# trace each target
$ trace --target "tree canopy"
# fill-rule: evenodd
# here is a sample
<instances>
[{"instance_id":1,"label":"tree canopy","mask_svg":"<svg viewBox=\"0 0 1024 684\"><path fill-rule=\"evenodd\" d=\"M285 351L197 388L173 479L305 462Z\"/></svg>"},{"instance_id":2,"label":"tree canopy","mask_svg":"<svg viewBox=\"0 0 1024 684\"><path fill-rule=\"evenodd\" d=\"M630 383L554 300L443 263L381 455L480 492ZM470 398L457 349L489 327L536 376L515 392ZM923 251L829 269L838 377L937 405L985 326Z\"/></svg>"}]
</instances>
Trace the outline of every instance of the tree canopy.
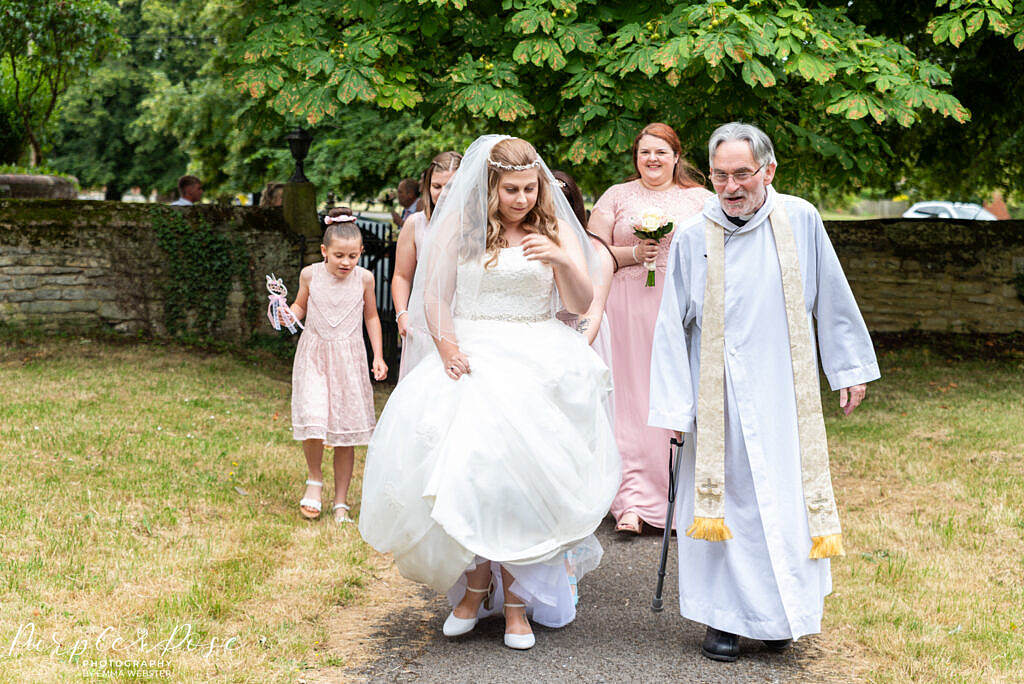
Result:
<instances>
[{"instance_id":1,"label":"tree canopy","mask_svg":"<svg viewBox=\"0 0 1024 684\"><path fill-rule=\"evenodd\" d=\"M90 67L98 63L108 54L120 50L124 43L116 31L117 11L105 0L64 0L57 2L46 0L0 0L0 59L4 60L0 76L7 101L12 104L31 152L30 163L33 167L42 161L42 136L47 124L56 111L61 98L75 79L83 76Z\"/></svg>"},{"instance_id":2,"label":"tree canopy","mask_svg":"<svg viewBox=\"0 0 1024 684\"><path fill-rule=\"evenodd\" d=\"M314 125L344 117L344 105L364 101L389 110L416 109L430 125L486 121L495 130L514 131L574 164L598 165L627 149L637 131L650 120L665 120L679 131L689 154L703 167L703 144L714 125L736 118L760 123L784 151L783 183L810 191L837 184L884 182L885 169L875 162L892 154L884 133L890 126L909 127L928 110L964 123L971 115L947 89L951 75L940 64L920 58L898 40L868 31L849 17L846 8L792 0L733 2L609 2L593 0L356 0L342 4L326 0L239 0L235 28L239 36L228 56L238 65L237 85L281 116L301 118Z\"/></svg>"},{"instance_id":3,"label":"tree canopy","mask_svg":"<svg viewBox=\"0 0 1024 684\"><path fill-rule=\"evenodd\" d=\"M287 177L292 165L281 136L301 121L317 136L310 154L310 178L324 188L365 198L405 176L416 175L437 150L462 147L481 131L511 133L533 141L552 164L564 166L594 193L630 172L627 147L644 123L665 120L680 133L686 155L702 169L706 166L705 142L713 126L736 118L760 124L776 141L781 164L778 183L784 189L818 196L850 193L866 187L894 193L912 187L975 194L993 188L1020 191L1024 178L1019 149L1023 112L1024 4L1002 0L915 0L905 3L859 0L608 1L598 0L120 0L119 7L131 48L124 56L108 59L68 94L55 149L61 167L86 175L86 182L113 177L166 188L187 162L211 189L257 189L265 180Z\"/></svg>"},{"instance_id":4,"label":"tree canopy","mask_svg":"<svg viewBox=\"0 0 1024 684\"><path fill-rule=\"evenodd\" d=\"M888 184L878 183L879 188L891 192L906 192L920 198L985 199L993 189L1016 195L1024 191L1024 158L1018 151L1024 147L1024 47L1024 3L1005 0L942 1L936 4L930 0L912 0L900 3L853 3L850 16L873 32L891 36L918 54L944 66L953 75L949 90L971 113L971 121L966 125L929 113L922 114L921 121L910 128L887 129L884 133L893 151L892 173Z\"/></svg>"}]
</instances>

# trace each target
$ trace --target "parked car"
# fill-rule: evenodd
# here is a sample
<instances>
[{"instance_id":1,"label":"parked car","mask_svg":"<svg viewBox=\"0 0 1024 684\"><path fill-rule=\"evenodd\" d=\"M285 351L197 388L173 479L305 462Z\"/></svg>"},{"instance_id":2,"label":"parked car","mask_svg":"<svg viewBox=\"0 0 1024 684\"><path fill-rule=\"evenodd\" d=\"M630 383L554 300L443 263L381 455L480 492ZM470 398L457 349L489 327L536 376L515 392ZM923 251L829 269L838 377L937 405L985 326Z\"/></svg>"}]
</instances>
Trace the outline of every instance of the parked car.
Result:
<instances>
[{"instance_id":1,"label":"parked car","mask_svg":"<svg viewBox=\"0 0 1024 684\"><path fill-rule=\"evenodd\" d=\"M997 220L997 217L977 203L967 203L943 201L922 201L914 204L901 215L906 218L949 218L975 220Z\"/></svg>"}]
</instances>

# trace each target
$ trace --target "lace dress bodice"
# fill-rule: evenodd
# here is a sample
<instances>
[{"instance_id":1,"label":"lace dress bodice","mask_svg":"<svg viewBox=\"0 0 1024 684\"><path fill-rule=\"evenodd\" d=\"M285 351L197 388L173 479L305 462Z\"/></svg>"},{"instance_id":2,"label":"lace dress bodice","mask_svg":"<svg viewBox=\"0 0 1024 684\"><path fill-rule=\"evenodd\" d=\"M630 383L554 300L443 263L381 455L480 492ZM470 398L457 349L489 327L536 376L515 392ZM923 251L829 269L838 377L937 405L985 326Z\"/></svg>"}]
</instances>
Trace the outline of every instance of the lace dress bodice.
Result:
<instances>
[{"instance_id":1,"label":"lace dress bodice","mask_svg":"<svg viewBox=\"0 0 1024 684\"><path fill-rule=\"evenodd\" d=\"M460 265L459 270L454 314L456 318L475 320L499 320L529 322L551 319L554 311L554 279L551 267L540 262L527 260L520 246L501 249L497 263L488 268L483 267L486 259Z\"/></svg>"},{"instance_id":2,"label":"lace dress bodice","mask_svg":"<svg viewBox=\"0 0 1024 684\"><path fill-rule=\"evenodd\" d=\"M361 342L363 318L363 293L365 269L358 267L344 279L337 278L329 274L323 264L316 264L310 284L308 312L305 324L307 329L313 332L322 339L345 339L358 335Z\"/></svg>"}]
</instances>

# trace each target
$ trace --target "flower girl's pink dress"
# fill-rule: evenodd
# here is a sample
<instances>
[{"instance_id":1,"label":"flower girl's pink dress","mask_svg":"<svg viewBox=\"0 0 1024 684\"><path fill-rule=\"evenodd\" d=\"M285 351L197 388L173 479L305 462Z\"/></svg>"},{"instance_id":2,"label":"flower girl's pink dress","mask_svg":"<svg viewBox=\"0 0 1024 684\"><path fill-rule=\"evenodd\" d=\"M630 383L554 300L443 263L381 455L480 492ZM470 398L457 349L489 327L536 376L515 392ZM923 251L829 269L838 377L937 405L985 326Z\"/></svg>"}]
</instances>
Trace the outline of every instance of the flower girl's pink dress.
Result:
<instances>
[{"instance_id":1,"label":"flower girl's pink dress","mask_svg":"<svg viewBox=\"0 0 1024 684\"><path fill-rule=\"evenodd\" d=\"M304 328L294 357L292 389L292 420L294 439L323 439L326 446L345 446L368 443L375 425L374 405L363 335L364 282L373 276L365 268L357 267L345 278L338 278L328 273L324 263L314 264Z\"/></svg>"}]
</instances>

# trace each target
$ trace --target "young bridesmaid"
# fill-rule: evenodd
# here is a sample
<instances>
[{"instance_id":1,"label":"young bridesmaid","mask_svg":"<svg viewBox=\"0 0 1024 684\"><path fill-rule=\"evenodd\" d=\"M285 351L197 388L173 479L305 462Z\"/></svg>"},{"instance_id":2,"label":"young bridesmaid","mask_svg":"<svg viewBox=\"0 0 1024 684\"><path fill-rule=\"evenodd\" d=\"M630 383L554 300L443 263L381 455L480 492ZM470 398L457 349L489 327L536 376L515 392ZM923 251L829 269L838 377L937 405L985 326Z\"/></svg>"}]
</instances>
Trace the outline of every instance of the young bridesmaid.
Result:
<instances>
[{"instance_id":1,"label":"young bridesmaid","mask_svg":"<svg viewBox=\"0 0 1024 684\"><path fill-rule=\"evenodd\" d=\"M298 319L307 319L294 358L292 388L292 421L294 438L302 441L308 469L305 494L300 502L300 512L306 519L317 519L321 514L323 481L321 466L324 446L334 447L334 517L337 522L351 522L347 495L354 465L354 445L368 443L375 426L375 412L362 330L365 322L373 353L372 373L376 381L384 380L388 371L382 356L382 331L376 304L373 274L357 264L363 250L362 235L350 209L334 208L325 219L327 226L321 246L324 261L306 267L301 271L299 291L290 309Z\"/></svg>"}]
</instances>

